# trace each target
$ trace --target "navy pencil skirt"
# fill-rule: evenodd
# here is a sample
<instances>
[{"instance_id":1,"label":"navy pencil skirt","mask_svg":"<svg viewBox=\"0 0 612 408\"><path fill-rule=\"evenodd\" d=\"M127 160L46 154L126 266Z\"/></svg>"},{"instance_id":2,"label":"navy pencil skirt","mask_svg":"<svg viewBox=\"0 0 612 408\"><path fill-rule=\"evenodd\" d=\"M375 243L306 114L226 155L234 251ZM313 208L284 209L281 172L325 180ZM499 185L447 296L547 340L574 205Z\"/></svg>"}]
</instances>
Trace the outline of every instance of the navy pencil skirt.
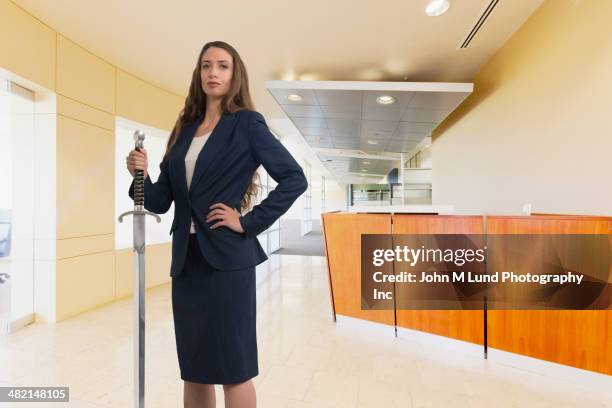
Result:
<instances>
[{"instance_id":1,"label":"navy pencil skirt","mask_svg":"<svg viewBox=\"0 0 612 408\"><path fill-rule=\"evenodd\" d=\"M215 270L203 257L198 244L196 234L190 234L188 251L183 272L172 278L172 303L176 344L179 364L182 380L206 384L234 384L243 382L258 375L258 366L256 332L256 292L255 267L229 271Z\"/></svg>"}]
</instances>

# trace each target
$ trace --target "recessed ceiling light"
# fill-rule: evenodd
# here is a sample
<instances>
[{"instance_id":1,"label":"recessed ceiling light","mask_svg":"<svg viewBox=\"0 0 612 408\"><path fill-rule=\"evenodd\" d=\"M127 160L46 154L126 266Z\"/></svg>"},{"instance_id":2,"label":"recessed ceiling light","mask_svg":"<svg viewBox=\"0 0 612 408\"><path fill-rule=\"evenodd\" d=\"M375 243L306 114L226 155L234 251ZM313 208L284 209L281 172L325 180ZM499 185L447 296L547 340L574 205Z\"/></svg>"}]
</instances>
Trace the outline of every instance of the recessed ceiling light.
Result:
<instances>
[{"instance_id":1,"label":"recessed ceiling light","mask_svg":"<svg viewBox=\"0 0 612 408\"><path fill-rule=\"evenodd\" d=\"M449 9L450 5L449 0L431 0L425 8L425 13L429 16L439 16L445 13Z\"/></svg>"},{"instance_id":2,"label":"recessed ceiling light","mask_svg":"<svg viewBox=\"0 0 612 408\"><path fill-rule=\"evenodd\" d=\"M377 96L376 102L380 104L385 104L383 105L391 104L395 102L395 98L392 96L387 95L383 95L378 97Z\"/></svg>"},{"instance_id":3,"label":"recessed ceiling light","mask_svg":"<svg viewBox=\"0 0 612 408\"><path fill-rule=\"evenodd\" d=\"M378 144L378 141L372 140L368 140L368 142L367 140L368 144L374 145Z\"/></svg>"},{"instance_id":4,"label":"recessed ceiling light","mask_svg":"<svg viewBox=\"0 0 612 408\"><path fill-rule=\"evenodd\" d=\"M288 100L291 101L300 101L302 100L302 96L298 94L289 94L287 97Z\"/></svg>"},{"instance_id":5,"label":"recessed ceiling light","mask_svg":"<svg viewBox=\"0 0 612 408\"><path fill-rule=\"evenodd\" d=\"M367 169L361 169L361 171L367 171Z\"/></svg>"},{"instance_id":6,"label":"recessed ceiling light","mask_svg":"<svg viewBox=\"0 0 612 408\"><path fill-rule=\"evenodd\" d=\"M368 165L366 164L370 164L370 162L366 161L364 161L363 164Z\"/></svg>"}]
</instances>

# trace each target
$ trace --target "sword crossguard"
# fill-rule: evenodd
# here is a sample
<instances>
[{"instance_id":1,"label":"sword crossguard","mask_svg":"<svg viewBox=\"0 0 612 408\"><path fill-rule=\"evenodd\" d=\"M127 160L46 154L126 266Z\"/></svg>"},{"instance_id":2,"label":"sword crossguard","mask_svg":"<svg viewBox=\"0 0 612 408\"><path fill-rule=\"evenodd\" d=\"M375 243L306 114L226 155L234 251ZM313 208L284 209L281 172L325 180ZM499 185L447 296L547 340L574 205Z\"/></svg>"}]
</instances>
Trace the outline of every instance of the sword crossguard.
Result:
<instances>
[{"instance_id":1,"label":"sword crossguard","mask_svg":"<svg viewBox=\"0 0 612 408\"><path fill-rule=\"evenodd\" d=\"M122 214L118 217L118 222L123 222L123 217L131 214L136 215L149 215L155 217L158 223L162 222L161 221L161 218L156 214L146 210L131 210L133 211L128 211Z\"/></svg>"}]
</instances>

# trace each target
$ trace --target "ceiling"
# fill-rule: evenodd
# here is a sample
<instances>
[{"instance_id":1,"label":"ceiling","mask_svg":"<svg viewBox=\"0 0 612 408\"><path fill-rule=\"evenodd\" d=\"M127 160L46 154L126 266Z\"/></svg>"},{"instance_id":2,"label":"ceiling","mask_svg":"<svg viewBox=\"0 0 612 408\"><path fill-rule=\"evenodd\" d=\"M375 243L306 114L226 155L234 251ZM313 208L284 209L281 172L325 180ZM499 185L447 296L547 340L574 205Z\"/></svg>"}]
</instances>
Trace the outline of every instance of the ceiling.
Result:
<instances>
[{"instance_id":1,"label":"ceiling","mask_svg":"<svg viewBox=\"0 0 612 408\"><path fill-rule=\"evenodd\" d=\"M284 114L264 88L267 80L302 79L357 81L361 80L471 82L475 73L528 17L541 4L542 0L522 0L500 1L468 48L458 48L491 0L453 0L449 11L440 17L429 17L424 14L425 0L387 0L383 3L369 0L312 0L297 2L277 0L213 2L198 0L161 1L157 0L106 0L102 1L44 0L11 0L59 32L107 61L152 83L180 95L186 95L191 75L200 49L207 41L222 40L232 44L242 56L248 69L251 90L258 110L268 118L284 118Z\"/></svg>"},{"instance_id":2,"label":"ceiling","mask_svg":"<svg viewBox=\"0 0 612 408\"><path fill-rule=\"evenodd\" d=\"M398 94L398 103L390 109L383 109L370 101L376 93L354 90L345 92L312 90L308 106L279 103L274 93L267 90L266 81L284 80L406 82L472 82L474 75L544 0L500 0L467 49L459 48L492 0L451 0L451 8L443 16L429 17L423 12L428 0L387 0L383 3L369 0L313 0L298 2L282 0L241 1L231 2L135 0L74 1L70 0L11 0L58 32L107 61L151 83L180 95L186 95L194 66L201 47L208 41L223 40L236 47L247 67L251 92L257 109L268 118L270 127L281 137L294 138L315 148L335 150L343 181L364 182L351 171L357 168L370 137L379 136L380 143L366 154L386 157L372 167L372 175L398 165L387 159L397 152L411 150L447 112L427 105L427 100L415 93ZM329 164L322 151L307 154ZM339 175L338 171L328 165L320 171ZM455 101L451 96L447 103L452 106Z\"/></svg>"}]
</instances>

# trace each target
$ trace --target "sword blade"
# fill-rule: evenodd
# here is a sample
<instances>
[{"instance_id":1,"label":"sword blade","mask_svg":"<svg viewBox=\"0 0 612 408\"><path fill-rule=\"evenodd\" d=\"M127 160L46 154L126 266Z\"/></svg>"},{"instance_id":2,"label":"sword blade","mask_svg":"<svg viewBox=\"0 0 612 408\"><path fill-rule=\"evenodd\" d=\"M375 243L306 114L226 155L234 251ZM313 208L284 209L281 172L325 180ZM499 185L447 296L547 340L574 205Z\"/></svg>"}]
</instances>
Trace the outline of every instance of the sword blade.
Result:
<instances>
[{"instance_id":1,"label":"sword blade","mask_svg":"<svg viewBox=\"0 0 612 408\"><path fill-rule=\"evenodd\" d=\"M134 254L133 253L134 267L133 285L134 301L134 402L135 408L144 408L145 386L145 224L145 214L135 214L133 220Z\"/></svg>"}]
</instances>

